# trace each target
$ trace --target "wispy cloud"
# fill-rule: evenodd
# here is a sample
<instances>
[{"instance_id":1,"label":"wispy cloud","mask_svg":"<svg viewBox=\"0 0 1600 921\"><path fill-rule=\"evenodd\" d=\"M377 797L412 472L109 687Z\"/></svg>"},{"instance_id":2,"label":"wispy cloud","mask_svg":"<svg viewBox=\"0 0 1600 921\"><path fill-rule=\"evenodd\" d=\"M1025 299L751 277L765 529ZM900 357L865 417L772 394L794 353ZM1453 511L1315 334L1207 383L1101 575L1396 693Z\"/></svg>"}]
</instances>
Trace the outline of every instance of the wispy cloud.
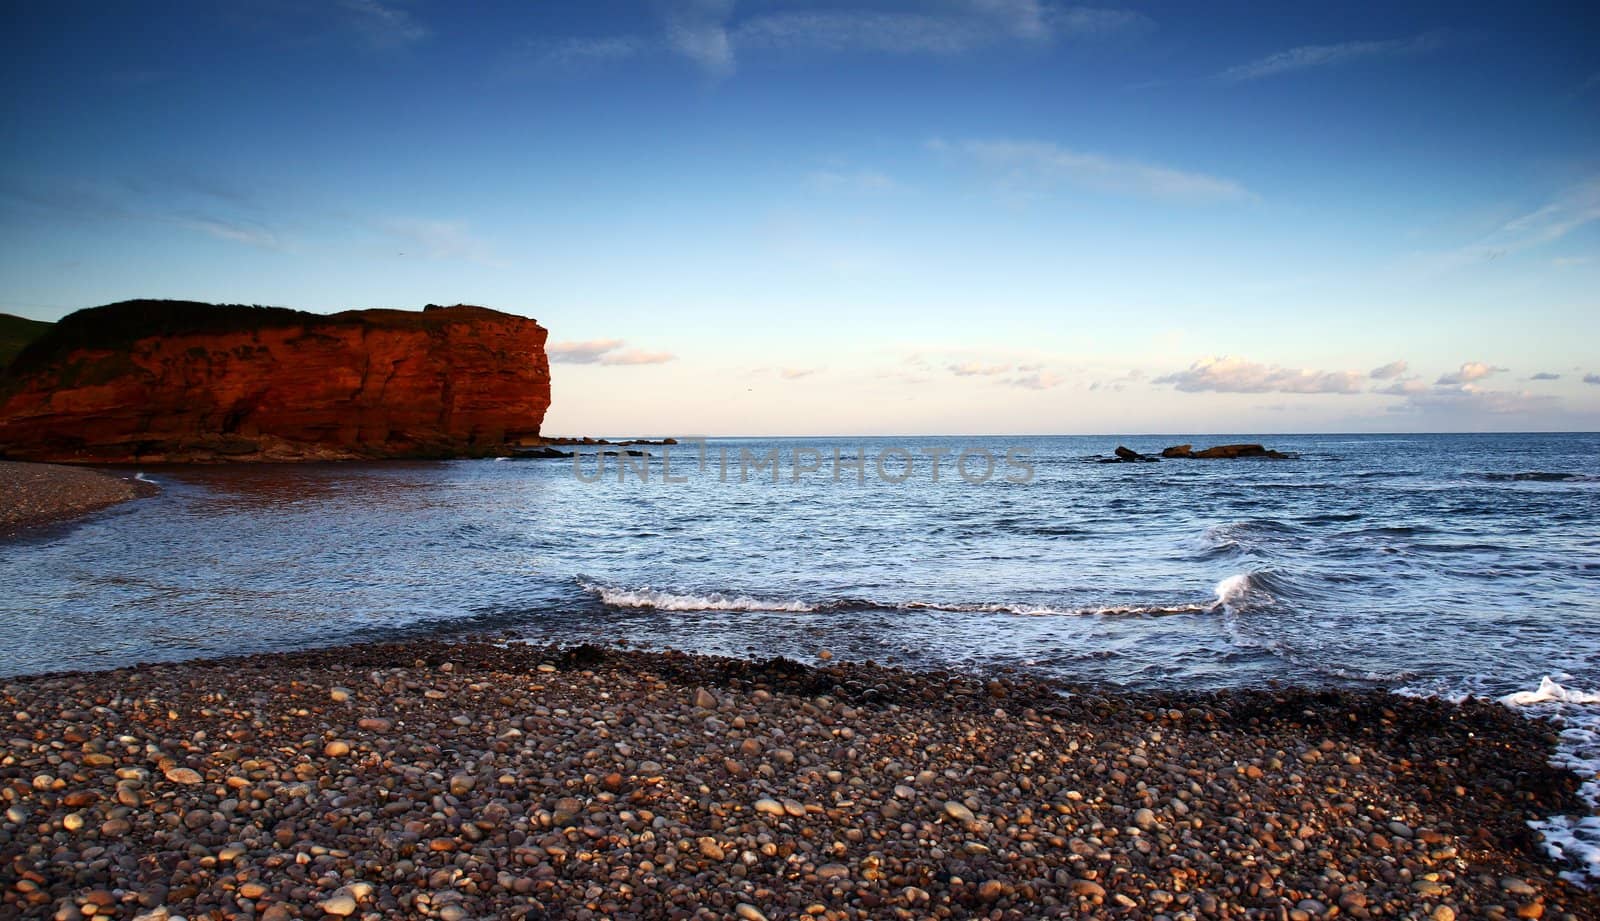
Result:
<instances>
[{"instance_id":1,"label":"wispy cloud","mask_svg":"<svg viewBox=\"0 0 1600 921\"><path fill-rule=\"evenodd\" d=\"M676 356L672 353L661 351L649 351L633 349L608 353L600 357L599 363L603 365L648 365L668 363L675 360Z\"/></svg>"},{"instance_id":2,"label":"wispy cloud","mask_svg":"<svg viewBox=\"0 0 1600 921\"><path fill-rule=\"evenodd\" d=\"M1403 360L1398 360L1373 369L1368 375L1371 379L1380 380L1392 380L1403 374L1408 368L1407 362Z\"/></svg>"},{"instance_id":3,"label":"wispy cloud","mask_svg":"<svg viewBox=\"0 0 1600 921\"><path fill-rule=\"evenodd\" d=\"M1356 372L1320 371L1269 366L1227 356L1214 356L1197 361L1187 369L1154 379L1153 384L1172 384L1178 390L1188 392L1266 393L1273 392L1308 394L1351 394L1360 392L1363 376Z\"/></svg>"},{"instance_id":4,"label":"wispy cloud","mask_svg":"<svg viewBox=\"0 0 1600 921\"><path fill-rule=\"evenodd\" d=\"M634 34L596 37L570 37L555 39L540 38L525 42L500 68L500 76L513 76L530 68L545 70L578 71L616 63L637 57L651 48L651 42Z\"/></svg>"},{"instance_id":5,"label":"wispy cloud","mask_svg":"<svg viewBox=\"0 0 1600 921\"><path fill-rule=\"evenodd\" d=\"M1227 82L1243 82L1345 63L1356 60L1425 53L1441 47L1445 42L1444 32L1428 32L1413 38L1370 41L1356 41L1324 45L1308 45L1277 52L1247 63L1230 67L1219 74L1218 78Z\"/></svg>"},{"instance_id":6,"label":"wispy cloud","mask_svg":"<svg viewBox=\"0 0 1600 921\"><path fill-rule=\"evenodd\" d=\"M806 175L806 185L812 189L823 192L843 192L877 194L899 191L904 187L893 178L884 173L872 170L841 171L831 170L817 170Z\"/></svg>"},{"instance_id":7,"label":"wispy cloud","mask_svg":"<svg viewBox=\"0 0 1600 921\"><path fill-rule=\"evenodd\" d=\"M235 222L216 218L194 217L174 217L172 222L188 229L199 231L220 239L236 242L276 251L284 251L289 247L278 235L265 227Z\"/></svg>"},{"instance_id":8,"label":"wispy cloud","mask_svg":"<svg viewBox=\"0 0 1600 921\"><path fill-rule=\"evenodd\" d=\"M1064 383L1065 378L1056 373L1041 369L1036 369L1005 380L1007 385L1023 389L1034 390L1043 390L1052 389Z\"/></svg>"},{"instance_id":9,"label":"wispy cloud","mask_svg":"<svg viewBox=\"0 0 1600 921\"><path fill-rule=\"evenodd\" d=\"M467 222L456 220L442 220L406 217L381 219L376 224L378 229L406 246L405 255L437 260L454 260L470 262L494 268L503 268L508 264L496 254L490 245L473 234Z\"/></svg>"},{"instance_id":10,"label":"wispy cloud","mask_svg":"<svg viewBox=\"0 0 1600 921\"><path fill-rule=\"evenodd\" d=\"M1486 390L1471 383L1427 386L1416 380L1375 392L1404 397L1400 403L1389 408L1389 412L1414 412L1463 418L1481 414L1498 415L1547 411L1558 405L1554 396L1523 391Z\"/></svg>"},{"instance_id":11,"label":"wispy cloud","mask_svg":"<svg viewBox=\"0 0 1600 921\"><path fill-rule=\"evenodd\" d=\"M948 370L953 374L960 377L983 376L997 376L1010 372L1013 367L1008 363L987 364L977 361L966 361L949 365Z\"/></svg>"},{"instance_id":12,"label":"wispy cloud","mask_svg":"<svg viewBox=\"0 0 1600 921\"><path fill-rule=\"evenodd\" d=\"M292 240L268 224L259 201L243 188L216 178L174 169L158 174L134 176L111 182L96 180L40 180L24 183L0 180L0 206L20 207L35 216L86 222L123 221L174 226L229 241L275 251L292 250Z\"/></svg>"},{"instance_id":13,"label":"wispy cloud","mask_svg":"<svg viewBox=\"0 0 1600 921\"><path fill-rule=\"evenodd\" d=\"M548 64L571 65L623 59L648 51L662 51L684 58L713 79L727 78L737 71L741 54L821 54L956 55L1008 45L1047 45L1058 41L1089 40L1136 34L1154 28L1154 22L1143 14L1127 10L1062 5L1041 0L946 0L907 10L906 5L867 0L857 7L814 10L780 10L741 16L734 0L668 0L661 4L661 34L646 37L634 35L556 43L545 42L535 49L535 60Z\"/></svg>"},{"instance_id":14,"label":"wispy cloud","mask_svg":"<svg viewBox=\"0 0 1600 921\"><path fill-rule=\"evenodd\" d=\"M623 349L625 342L619 339L600 339L596 340L559 342L548 345L546 351L551 362L561 364L638 365L660 364L674 360L676 355L666 352L654 352L635 349Z\"/></svg>"},{"instance_id":15,"label":"wispy cloud","mask_svg":"<svg viewBox=\"0 0 1600 921\"><path fill-rule=\"evenodd\" d=\"M1466 362L1461 365L1457 371L1440 376L1436 382L1440 385L1457 385L1468 384L1508 370L1482 362Z\"/></svg>"},{"instance_id":16,"label":"wispy cloud","mask_svg":"<svg viewBox=\"0 0 1600 921\"><path fill-rule=\"evenodd\" d=\"M734 6L733 0L681 0L668 7L665 25L665 39L670 49L693 62L711 77L725 77L732 74L736 68L734 52L727 28L727 19L731 16Z\"/></svg>"},{"instance_id":17,"label":"wispy cloud","mask_svg":"<svg viewBox=\"0 0 1600 921\"><path fill-rule=\"evenodd\" d=\"M818 369L812 368L798 368L784 367L779 370L779 376L785 380L796 380L811 376L818 373Z\"/></svg>"},{"instance_id":18,"label":"wispy cloud","mask_svg":"<svg viewBox=\"0 0 1600 921\"><path fill-rule=\"evenodd\" d=\"M1562 377L1559 373L1549 372L1537 372L1528 379L1534 381L1551 381L1558 380Z\"/></svg>"},{"instance_id":19,"label":"wispy cloud","mask_svg":"<svg viewBox=\"0 0 1600 921\"><path fill-rule=\"evenodd\" d=\"M338 5L345 13L352 28L373 48L383 50L403 48L421 41L429 35L429 30L409 12L391 3L386 4L377 0L339 0Z\"/></svg>"},{"instance_id":20,"label":"wispy cloud","mask_svg":"<svg viewBox=\"0 0 1600 921\"><path fill-rule=\"evenodd\" d=\"M1476 242L1451 253L1446 261L1456 264L1494 260L1503 256L1558 241L1575 231L1600 218L1600 176L1594 176L1567 188L1540 207L1506 222Z\"/></svg>"},{"instance_id":21,"label":"wispy cloud","mask_svg":"<svg viewBox=\"0 0 1600 921\"><path fill-rule=\"evenodd\" d=\"M974 140L955 142L934 139L926 145L934 152L959 154L996 173L1003 184L1042 186L1063 182L1104 192L1185 203L1209 203L1244 200L1254 197L1235 180L1133 160L1073 150L1044 141Z\"/></svg>"}]
</instances>

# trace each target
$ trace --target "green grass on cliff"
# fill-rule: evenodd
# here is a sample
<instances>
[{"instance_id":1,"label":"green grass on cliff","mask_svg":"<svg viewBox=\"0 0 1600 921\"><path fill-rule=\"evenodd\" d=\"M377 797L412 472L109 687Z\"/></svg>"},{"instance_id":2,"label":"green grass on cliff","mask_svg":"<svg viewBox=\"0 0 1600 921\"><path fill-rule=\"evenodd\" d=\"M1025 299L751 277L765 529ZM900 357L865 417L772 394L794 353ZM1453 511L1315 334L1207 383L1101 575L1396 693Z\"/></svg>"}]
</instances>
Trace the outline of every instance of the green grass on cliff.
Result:
<instances>
[{"instance_id":1,"label":"green grass on cliff","mask_svg":"<svg viewBox=\"0 0 1600 921\"><path fill-rule=\"evenodd\" d=\"M30 343L42 337L53 327L52 323L28 319L8 314L0 313L0 369L4 368Z\"/></svg>"}]
</instances>

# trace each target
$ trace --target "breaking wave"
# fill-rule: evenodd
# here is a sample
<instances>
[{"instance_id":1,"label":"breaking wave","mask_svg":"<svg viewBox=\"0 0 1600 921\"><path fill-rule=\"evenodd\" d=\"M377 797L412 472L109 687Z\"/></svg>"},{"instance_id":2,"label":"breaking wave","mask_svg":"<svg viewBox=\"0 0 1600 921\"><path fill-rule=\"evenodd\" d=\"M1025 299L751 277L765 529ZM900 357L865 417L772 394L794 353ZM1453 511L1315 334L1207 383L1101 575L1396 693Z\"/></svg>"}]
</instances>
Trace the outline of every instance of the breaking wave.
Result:
<instances>
[{"instance_id":1,"label":"breaking wave","mask_svg":"<svg viewBox=\"0 0 1600 921\"><path fill-rule=\"evenodd\" d=\"M1036 604L1025 602L966 603L915 600L889 601L855 598L832 599L823 601L761 597L740 592L672 592L647 586L635 587L610 586L579 576L578 584L606 606L676 612L729 612L828 613L853 611L966 613L1026 616L1162 616L1214 612L1224 603L1221 585L1214 601L1158 605L1089 605L1074 607Z\"/></svg>"}]
</instances>

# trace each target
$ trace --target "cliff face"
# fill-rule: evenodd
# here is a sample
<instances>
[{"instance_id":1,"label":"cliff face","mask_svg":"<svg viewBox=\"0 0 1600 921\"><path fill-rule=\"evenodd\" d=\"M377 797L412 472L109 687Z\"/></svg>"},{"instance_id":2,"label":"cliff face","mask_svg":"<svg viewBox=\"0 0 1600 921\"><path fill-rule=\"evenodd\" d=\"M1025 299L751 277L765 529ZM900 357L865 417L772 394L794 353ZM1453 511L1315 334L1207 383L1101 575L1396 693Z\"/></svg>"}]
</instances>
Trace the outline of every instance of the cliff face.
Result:
<instances>
[{"instance_id":1,"label":"cliff face","mask_svg":"<svg viewBox=\"0 0 1600 921\"><path fill-rule=\"evenodd\" d=\"M366 310L320 315L284 309L157 301L130 301L73 313L22 351L0 376L0 454L16 459L68 462L129 462L334 459L482 455L536 436L551 397L545 329L532 320L474 306L430 307L423 311Z\"/></svg>"}]
</instances>

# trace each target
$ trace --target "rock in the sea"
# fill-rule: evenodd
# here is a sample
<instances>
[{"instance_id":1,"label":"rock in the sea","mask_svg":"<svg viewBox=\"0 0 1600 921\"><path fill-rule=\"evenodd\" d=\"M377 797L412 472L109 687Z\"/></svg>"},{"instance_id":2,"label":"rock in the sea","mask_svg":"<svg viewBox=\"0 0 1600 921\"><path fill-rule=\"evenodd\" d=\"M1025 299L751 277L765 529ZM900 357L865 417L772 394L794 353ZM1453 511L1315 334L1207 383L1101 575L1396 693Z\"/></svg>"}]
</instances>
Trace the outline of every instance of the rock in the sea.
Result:
<instances>
[{"instance_id":1,"label":"rock in the sea","mask_svg":"<svg viewBox=\"0 0 1600 921\"><path fill-rule=\"evenodd\" d=\"M1262 458L1284 459L1289 456L1277 451L1267 449L1261 444L1230 444L1215 446L1199 451L1192 452L1190 456L1197 459L1217 459Z\"/></svg>"},{"instance_id":2,"label":"rock in the sea","mask_svg":"<svg viewBox=\"0 0 1600 921\"><path fill-rule=\"evenodd\" d=\"M531 319L473 306L433 307L420 312L380 309L321 315L287 309L172 301L129 301L72 313L27 347L0 374L0 452L15 459L75 462L134 462L431 457L504 453L508 446L537 438L550 395L545 329Z\"/></svg>"},{"instance_id":3,"label":"rock in the sea","mask_svg":"<svg viewBox=\"0 0 1600 921\"><path fill-rule=\"evenodd\" d=\"M1157 458L1141 454L1126 447L1119 445L1114 449L1114 457L1100 459L1104 463L1141 462L1156 462Z\"/></svg>"},{"instance_id":4,"label":"rock in the sea","mask_svg":"<svg viewBox=\"0 0 1600 921\"><path fill-rule=\"evenodd\" d=\"M1183 444L1165 448L1161 453L1162 458L1187 458L1192 456L1192 444Z\"/></svg>"}]
</instances>

